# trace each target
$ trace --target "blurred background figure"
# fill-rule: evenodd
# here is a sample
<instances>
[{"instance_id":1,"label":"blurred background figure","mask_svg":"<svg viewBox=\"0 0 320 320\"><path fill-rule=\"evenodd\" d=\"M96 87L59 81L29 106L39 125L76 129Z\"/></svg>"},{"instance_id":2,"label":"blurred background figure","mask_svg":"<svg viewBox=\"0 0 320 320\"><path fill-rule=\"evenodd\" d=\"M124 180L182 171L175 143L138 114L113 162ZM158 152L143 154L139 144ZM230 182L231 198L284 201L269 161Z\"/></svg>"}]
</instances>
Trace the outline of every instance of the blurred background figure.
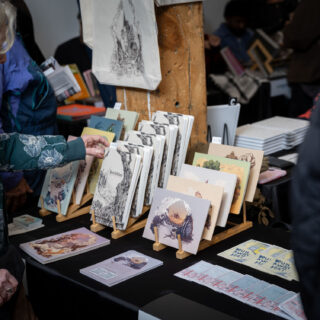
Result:
<instances>
[{"instance_id":1,"label":"blurred background figure","mask_svg":"<svg viewBox=\"0 0 320 320\"><path fill-rule=\"evenodd\" d=\"M253 39L253 32L247 27L248 23L248 17L249 11L248 2L239 0L232 0L228 2L225 8L224 13L225 22L221 24L219 28L212 34L220 38L220 48L228 47L239 61L241 64L246 65L250 63L250 58L247 51Z\"/></svg>"},{"instance_id":2,"label":"blurred background figure","mask_svg":"<svg viewBox=\"0 0 320 320\"><path fill-rule=\"evenodd\" d=\"M285 47L294 49L290 62L288 72L288 80L291 86L292 92L292 97L290 105L289 116L295 117L303 113L311 107L314 99L320 90L320 21L319 17L320 7L320 0L303 0L298 6L291 20L283 30Z\"/></svg>"}]
</instances>

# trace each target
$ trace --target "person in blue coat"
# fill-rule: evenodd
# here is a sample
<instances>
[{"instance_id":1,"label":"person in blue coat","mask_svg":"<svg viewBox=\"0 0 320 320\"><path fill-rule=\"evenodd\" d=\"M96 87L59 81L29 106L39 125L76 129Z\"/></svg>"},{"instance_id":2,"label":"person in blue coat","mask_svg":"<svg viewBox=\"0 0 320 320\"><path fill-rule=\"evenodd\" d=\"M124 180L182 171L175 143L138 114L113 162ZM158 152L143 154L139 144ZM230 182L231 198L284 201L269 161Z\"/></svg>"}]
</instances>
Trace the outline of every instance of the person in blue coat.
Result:
<instances>
[{"instance_id":1,"label":"person in blue coat","mask_svg":"<svg viewBox=\"0 0 320 320\"><path fill-rule=\"evenodd\" d=\"M54 92L40 68L30 57L20 39L17 36L11 48L7 53L6 60L0 67L0 109L0 132L16 132L35 135L50 135L57 134L56 114L57 104ZM45 172L37 171L30 172L8 173L1 174L5 190L7 194L8 205L13 212L18 206L22 206L27 197L27 194L32 192L36 195L40 194Z\"/></svg>"},{"instance_id":2,"label":"person in blue coat","mask_svg":"<svg viewBox=\"0 0 320 320\"><path fill-rule=\"evenodd\" d=\"M253 32L247 26L247 22L248 10L246 2L237 0L232 0L226 4L224 14L225 20L216 31L212 33L220 38L220 48L228 47L239 61L241 63L244 65L250 64L250 58L247 52L251 43L253 39Z\"/></svg>"}]
</instances>

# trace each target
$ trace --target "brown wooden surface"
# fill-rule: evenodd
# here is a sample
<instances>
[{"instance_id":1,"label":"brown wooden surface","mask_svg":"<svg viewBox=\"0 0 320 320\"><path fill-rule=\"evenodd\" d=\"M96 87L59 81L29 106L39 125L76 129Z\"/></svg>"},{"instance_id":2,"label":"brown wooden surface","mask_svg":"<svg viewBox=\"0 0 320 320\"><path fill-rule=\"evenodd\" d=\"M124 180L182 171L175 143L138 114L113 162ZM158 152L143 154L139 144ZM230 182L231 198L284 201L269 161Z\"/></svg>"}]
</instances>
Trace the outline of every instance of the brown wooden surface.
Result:
<instances>
[{"instance_id":1,"label":"brown wooden surface","mask_svg":"<svg viewBox=\"0 0 320 320\"><path fill-rule=\"evenodd\" d=\"M156 8L159 40L162 80L157 90L150 92L150 97L151 113L157 110L161 110L186 114L194 115L195 119L191 137L191 146L194 147L199 143L206 143L206 86L205 71L202 3L187 4L168 6ZM126 88L126 104L128 110L138 111L140 114L139 120L148 119L148 104L147 91L130 88ZM117 100L124 103L124 88L117 88Z\"/></svg>"}]
</instances>

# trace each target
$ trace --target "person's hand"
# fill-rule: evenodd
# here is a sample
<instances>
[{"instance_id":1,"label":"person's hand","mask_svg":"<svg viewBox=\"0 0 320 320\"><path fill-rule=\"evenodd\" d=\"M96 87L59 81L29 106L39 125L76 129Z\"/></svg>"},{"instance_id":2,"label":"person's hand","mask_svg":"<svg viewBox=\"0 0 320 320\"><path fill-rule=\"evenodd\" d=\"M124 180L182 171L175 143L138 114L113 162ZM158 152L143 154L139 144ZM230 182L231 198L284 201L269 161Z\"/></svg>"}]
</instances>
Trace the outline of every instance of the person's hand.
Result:
<instances>
[{"instance_id":1,"label":"person's hand","mask_svg":"<svg viewBox=\"0 0 320 320\"><path fill-rule=\"evenodd\" d=\"M8 210L12 212L15 212L16 210L24 205L27 199L27 194L33 192L24 178L22 178L19 183L16 187L6 192L5 197L6 195L6 205Z\"/></svg>"},{"instance_id":2,"label":"person's hand","mask_svg":"<svg viewBox=\"0 0 320 320\"><path fill-rule=\"evenodd\" d=\"M83 139L85 146L86 150L86 154L89 155L102 159L104 156L104 152L106 147L109 147L109 143L106 138L102 137L98 135L85 135L81 137Z\"/></svg>"},{"instance_id":3,"label":"person's hand","mask_svg":"<svg viewBox=\"0 0 320 320\"><path fill-rule=\"evenodd\" d=\"M16 291L18 286L18 282L14 276L12 276L10 272L6 269L0 269L0 307L5 303L10 300Z\"/></svg>"},{"instance_id":4,"label":"person's hand","mask_svg":"<svg viewBox=\"0 0 320 320\"><path fill-rule=\"evenodd\" d=\"M221 42L221 41L220 37L217 36L213 34L209 34L208 36L208 40L211 47L216 47L220 46Z\"/></svg>"}]
</instances>

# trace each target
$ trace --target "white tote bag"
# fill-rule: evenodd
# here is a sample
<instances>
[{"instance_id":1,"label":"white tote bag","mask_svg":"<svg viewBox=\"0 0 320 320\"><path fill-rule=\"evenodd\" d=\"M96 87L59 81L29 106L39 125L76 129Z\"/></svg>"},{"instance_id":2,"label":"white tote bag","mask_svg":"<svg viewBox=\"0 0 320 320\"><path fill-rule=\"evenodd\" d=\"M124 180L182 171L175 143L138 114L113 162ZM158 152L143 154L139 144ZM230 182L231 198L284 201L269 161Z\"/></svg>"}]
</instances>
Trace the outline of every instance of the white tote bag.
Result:
<instances>
[{"instance_id":1,"label":"white tote bag","mask_svg":"<svg viewBox=\"0 0 320 320\"><path fill-rule=\"evenodd\" d=\"M154 0L114 0L110 1L102 0L95 0L93 3L93 21L94 25L93 40L93 62L92 69L94 74L101 83L127 87L133 87L151 90L155 90L158 86L161 80L161 74L156 22L154 6Z\"/></svg>"},{"instance_id":2,"label":"white tote bag","mask_svg":"<svg viewBox=\"0 0 320 320\"><path fill-rule=\"evenodd\" d=\"M95 0L80 0L80 6L81 14L82 26L83 40L86 45L92 49L93 47L93 1Z\"/></svg>"}]
</instances>

